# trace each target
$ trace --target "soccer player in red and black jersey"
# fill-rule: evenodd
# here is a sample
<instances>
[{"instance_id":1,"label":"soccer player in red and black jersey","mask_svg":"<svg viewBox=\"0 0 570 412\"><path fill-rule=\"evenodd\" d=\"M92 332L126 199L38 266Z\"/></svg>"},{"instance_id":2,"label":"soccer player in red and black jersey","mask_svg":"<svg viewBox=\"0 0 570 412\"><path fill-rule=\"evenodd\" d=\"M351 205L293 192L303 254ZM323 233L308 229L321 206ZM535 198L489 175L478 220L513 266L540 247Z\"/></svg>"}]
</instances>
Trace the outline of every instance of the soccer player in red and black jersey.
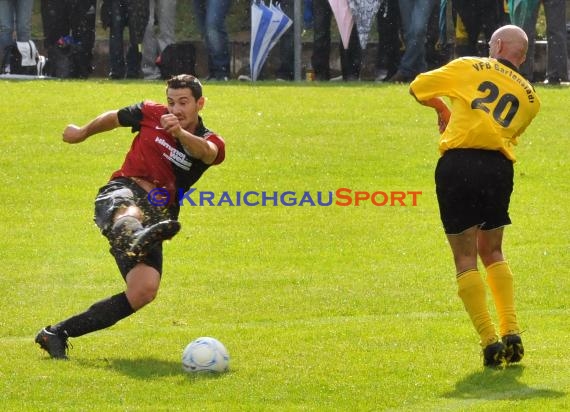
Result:
<instances>
[{"instance_id":1,"label":"soccer player in red and black jersey","mask_svg":"<svg viewBox=\"0 0 570 412\"><path fill-rule=\"evenodd\" d=\"M484 357L484 365L493 367L522 360L524 353L514 302L513 274L504 256L502 247L504 227L511 223L508 211L513 185L514 148L518 139L539 112L540 101L532 86L517 70L526 58L528 39L523 30L513 24L499 27L490 37L490 58L466 57L456 59L438 69L418 75L410 86L410 92L420 103L436 110L441 136L439 146L441 155L435 171L436 190L442 223L454 258L459 295L479 335ZM478 269L478 257L485 268L487 283L491 291L499 319L499 333L498 337L487 305L485 283ZM449 109L442 97L449 98Z\"/></svg>"},{"instance_id":2,"label":"soccer player in red and black jersey","mask_svg":"<svg viewBox=\"0 0 570 412\"><path fill-rule=\"evenodd\" d=\"M113 255L126 284L126 290L94 304L85 311L51 326L47 326L38 333L35 340L52 358L67 359L67 341L69 337L76 337L108 327L138 310L153 300L159 288L162 271L162 241L172 238L181 228L177 220L179 211L179 194L184 193L195 183L210 166L220 164L225 158L225 144L223 139L205 127L199 114L205 103L201 83L194 76L182 74L168 80L166 91L167 105L147 101L117 110L105 112L83 126L68 125L63 132L63 140L68 143L79 143L93 135L120 127L130 127L136 135L120 169L113 173L109 182L99 190L95 203L95 222L109 241Z\"/></svg>"}]
</instances>

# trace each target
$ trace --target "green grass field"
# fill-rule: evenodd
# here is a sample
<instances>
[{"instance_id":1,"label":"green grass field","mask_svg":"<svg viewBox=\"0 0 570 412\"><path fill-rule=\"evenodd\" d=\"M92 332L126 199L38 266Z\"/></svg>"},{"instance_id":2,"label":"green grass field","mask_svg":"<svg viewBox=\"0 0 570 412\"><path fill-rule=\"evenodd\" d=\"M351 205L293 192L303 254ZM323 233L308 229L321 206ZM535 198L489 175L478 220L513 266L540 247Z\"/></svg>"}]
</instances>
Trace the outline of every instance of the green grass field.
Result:
<instances>
[{"instance_id":1,"label":"green grass field","mask_svg":"<svg viewBox=\"0 0 570 412\"><path fill-rule=\"evenodd\" d=\"M0 82L0 186L1 206L0 291L0 404L5 411L232 411L236 410L321 411L557 411L570 409L569 301L570 293L566 264L570 251L568 194L570 190L568 118L570 91L563 88L538 88L543 110L520 141L511 211L513 225L506 230L505 251L515 274L518 312L527 354L521 365L500 371L483 369L477 337L456 293L453 263L440 224L433 182L438 136L434 112L417 104L407 93L407 87L365 83L336 85L311 84L206 85L208 103L202 114L207 125L227 139L227 159L221 166L210 169L196 185L197 191L228 192L330 192L342 187L358 191L422 191L415 206L233 206L182 206L182 233L165 245L165 270L157 301L109 329L71 340L70 361L51 361L32 341L38 329L86 309L94 302L121 291L124 286L104 239L92 221L94 195L120 165L133 137L127 128L96 136L78 146L61 143L61 133L68 122L82 124L99 113L148 98L164 101L164 86L160 83L90 81ZM231 356L231 372L219 376L190 376L181 371L180 356L185 345L198 336L215 336L227 346Z\"/></svg>"}]
</instances>

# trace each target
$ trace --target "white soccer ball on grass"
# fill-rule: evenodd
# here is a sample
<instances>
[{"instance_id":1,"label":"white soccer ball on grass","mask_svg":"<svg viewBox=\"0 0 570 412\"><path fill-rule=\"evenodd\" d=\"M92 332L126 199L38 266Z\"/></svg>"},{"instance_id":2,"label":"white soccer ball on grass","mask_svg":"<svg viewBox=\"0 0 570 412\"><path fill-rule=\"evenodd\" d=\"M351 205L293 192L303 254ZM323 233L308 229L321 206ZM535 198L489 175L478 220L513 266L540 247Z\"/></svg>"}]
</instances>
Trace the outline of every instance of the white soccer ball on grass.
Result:
<instances>
[{"instance_id":1,"label":"white soccer ball on grass","mask_svg":"<svg viewBox=\"0 0 570 412\"><path fill-rule=\"evenodd\" d=\"M221 373L227 371L229 367L229 353L223 344L215 338L209 337L200 337L189 343L184 350L182 356L182 366L185 371L191 373L204 371Z\"/></svg>"}]
</instances>

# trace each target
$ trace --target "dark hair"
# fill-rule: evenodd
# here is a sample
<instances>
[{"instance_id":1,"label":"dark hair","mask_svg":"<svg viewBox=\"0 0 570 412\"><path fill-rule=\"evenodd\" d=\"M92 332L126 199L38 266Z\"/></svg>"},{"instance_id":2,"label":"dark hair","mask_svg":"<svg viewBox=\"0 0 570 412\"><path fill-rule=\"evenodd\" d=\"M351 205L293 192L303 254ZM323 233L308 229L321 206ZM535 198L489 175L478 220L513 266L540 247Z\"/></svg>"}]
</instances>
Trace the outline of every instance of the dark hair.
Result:
<instances>
[{"instance_id":1,"label":"dark hair","mask_svg":"<svg viewBox=\"0 0 570 412\"><path fill-rule=\"evenodd\" d=\"M194 76L186 74L181 74L174 76L167 80L167 89L178 89L189 88L194 98L197 100L202 96L202 86L198 78Z\"/></svg>"}]
</instances>

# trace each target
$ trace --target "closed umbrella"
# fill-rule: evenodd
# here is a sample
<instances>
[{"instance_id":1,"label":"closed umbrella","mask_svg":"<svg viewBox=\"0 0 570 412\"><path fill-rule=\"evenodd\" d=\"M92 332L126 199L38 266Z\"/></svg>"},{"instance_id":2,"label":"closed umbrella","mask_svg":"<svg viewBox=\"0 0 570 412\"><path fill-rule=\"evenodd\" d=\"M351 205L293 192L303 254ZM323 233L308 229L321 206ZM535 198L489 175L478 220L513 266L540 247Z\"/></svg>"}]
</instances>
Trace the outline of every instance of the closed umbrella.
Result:
<instances>
[{"instance_id":1,"label":"closed umbrella","mask_svg":"<svg viewBox=\"0 0 570 412\"><path fill-rule=\"evenodd\" d=\"M366 48L371 27L380 6L381 0L348 0L349 6L357 28L360 43L363 50Z\"/></svg>"},{"instance_id":2,"label":"closed umbrella","mask_svg":"<svg viewBox=\"0 0 570 412\"><path fill-rule=\"evenodd\" d=\"M278 41L285 32L292 24L292 20L282 11L280 7L271 3L268 7L260 0L253 0L251 8L251 34L250 57L250 70L251 78L254 82L258 77L271 49L276 45Z\"/></svg>"},{"instance_id":3,"label":"closed umbrella","mask_svg":"<svg viewBox=\"0 0 570 412\"><path fill-rule=\"evenodd\" d=\"M349 42L354 22L353 21L353 17L347 0L328 0L335 17L343 45L344 49L348 49Z\"/></svg>"}]
</instances>

